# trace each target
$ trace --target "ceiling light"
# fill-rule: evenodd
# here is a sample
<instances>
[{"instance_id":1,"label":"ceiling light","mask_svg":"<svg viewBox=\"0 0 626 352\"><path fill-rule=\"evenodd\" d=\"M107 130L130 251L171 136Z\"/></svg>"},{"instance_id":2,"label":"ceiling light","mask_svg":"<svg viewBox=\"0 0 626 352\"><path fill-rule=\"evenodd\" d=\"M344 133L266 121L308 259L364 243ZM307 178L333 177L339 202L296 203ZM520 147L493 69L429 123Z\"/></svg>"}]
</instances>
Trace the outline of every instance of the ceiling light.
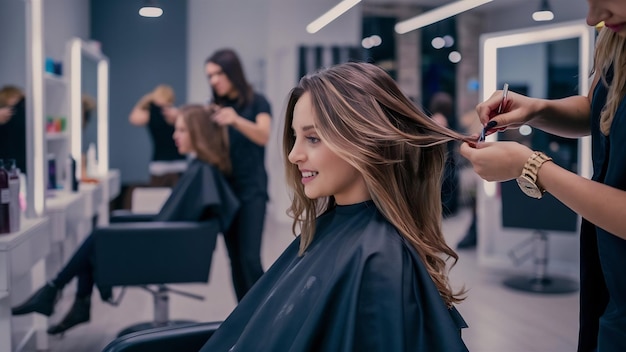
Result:
<instances>
[{"instance_id":1,"label":"ceiling light","mask_svg":"<svg viewBox=\"0 0 626 352\"><path fill-rule=\"evenodd\" d=\"M554 17L554 15L547 0L542 0L541 2L540 9L532 14L532 17L534 21L551 21Z\"/></svg>"},{"instance_id":2,"label":"ceiling light","mask_svg":"<svg viewBox=\"0 0 626 352\"><path fill-rule=\"evenodd\" d=\"M445 45L445 39L444 39L441 37L436 37L432 39L431 44L435 49L440 49L444 47Z\"/></svg>"},{"instance_id":3,"label":"ceiling light","mask_svg":"<svg viewBox=\"0 0 626 352\"><path fill-rule=\"evenodd\" d=\"M453 16L493 1L494 0L459 0L423 13L410 19L400 22L395 25L395 31L400 34L404 34L409 32Z\"/></svg>"},{"instance_id":4,"label":"ceiling light","mask_svg":"<svg viewBox=\"0 0 626 352\"><path fill-rule=\"evenodd\" d=\"M357 4L362 0L343 0L321 16L307 25L306 28L307 32L312 34L317 32L331 22Z\"/></svg>"},{"instance_id":5,"label":"ceiling light","mask_svg":"<svg viewBox=\"0 0 626 352\"><path fill-rule=\"evenodd\" d=\"M145 1L143 6L141 7L139 11L139 15L145 17L149 17L153 18L155 17L159 17L163 14L163 10L162 9L157 3L155 0L149 0Z\"/></svg>"},{"instance_id":6,"label":"ceiling light","mask_svg":"<svg viewBox=\"0 0 626 352\"><path fill-rule=\"evenodd\" d=\"M456 63L460 62L462 58L461 54L457 51L453 51L449 53L448 58L451 63Z\"/></svg>"}]
</instances>

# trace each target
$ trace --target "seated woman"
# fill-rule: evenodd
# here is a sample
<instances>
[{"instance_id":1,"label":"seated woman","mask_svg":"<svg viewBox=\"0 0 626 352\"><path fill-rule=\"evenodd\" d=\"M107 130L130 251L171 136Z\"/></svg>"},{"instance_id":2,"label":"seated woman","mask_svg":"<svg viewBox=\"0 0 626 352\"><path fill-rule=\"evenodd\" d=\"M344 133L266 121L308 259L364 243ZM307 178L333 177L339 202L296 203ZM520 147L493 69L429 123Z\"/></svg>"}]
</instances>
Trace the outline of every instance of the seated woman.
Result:
<instances>
[{"instance_id":1,"label":"seated woman","mask_svg":"<svg viewBox=\"0 0 626 352\"><path fill-rule=\"evenodd\" d=\"M290 212L294 219L292 230L300 229L301 233L257 282L201 350L214 352L239 351L468 351L459 333L466 325L454 305L462 301L464 292L453 292L448 279L446 259L459 257L446 243L442 234L441 186L447 142L465 137L436 123L405 97L391 77L379 67L365 63L346 63L305 76L289 95L284 128L283 149L288 183L294 191Z\"/></svg>"},{"instance_id":2,"label":"seated woman","mask_svg":"<svg viewBox=\"0 0 626 352\"><path fill-rule=\"evenodd\" d=\"M156 217L154 221L199 221L218 217L223 231L228 228L240 204L230 189L224 175L230 174L231 166L226 128L213 122L213 115L218 110L213 106L190 105L182 108L176 122L173 137L180 153L191 155L193 160ZM94 270L92 262L95 250L93 236L89 235L70 260L54 279L40 289L22 304L12 309L12 315L18 315L35 312L50 316L64 286L76 276L78 284L75 300L71 309L59 324L50 326L48 330L49 335L61 333L76 325L90 320L90 305L94 282ZM110 299L111 293L101 289L101 297L105 300Z\"/></svg>"}]
</instances>

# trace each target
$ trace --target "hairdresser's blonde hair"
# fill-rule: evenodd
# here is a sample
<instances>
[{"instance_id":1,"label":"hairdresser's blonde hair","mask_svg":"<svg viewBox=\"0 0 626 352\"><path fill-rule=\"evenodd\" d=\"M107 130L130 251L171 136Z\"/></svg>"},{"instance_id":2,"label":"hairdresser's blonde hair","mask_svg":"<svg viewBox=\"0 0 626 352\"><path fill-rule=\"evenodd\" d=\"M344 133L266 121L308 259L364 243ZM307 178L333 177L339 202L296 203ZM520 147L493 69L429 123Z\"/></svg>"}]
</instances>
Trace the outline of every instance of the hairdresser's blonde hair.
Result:
<instances>
[{"instance_id":1,"label":"hairdresser's blonde hair","mask_svg":"<svg viewBox=\"0 0 626 352\"><path fill-rule=\"evenodd\" d=\"M160 100L165 102L169 105L173 105L175 101L175 94L173 89L171 86L164 84L159 84L161 85L156 86L154 90L152 92L152 99L158 98Z\"/></svg>"},{"instance_id":2,"label":"hairdresser's blonde hair","mask_svg":"<svg viewBox=\"0 0 626 352\"><path fill-rule=\"evenodd\" d=\"M2 87L0 90L0 107L5 107L9 105L9 101L16 98L21 99L24 95L23 91L19 88L16 86L10 85L9 85Z\"/></svg>"},{"instance_id":3,"label":"hairdresser's blonde hair","mask_svg":"<svg viewBox=\"0 0 626 352\"><path fill-rule=\"evenodd\" d=\"M612 122L621 100L626 95L626 38L620 36L616 33L605 27L600 32L597 41L594 62L594 72L601 74L602 83L609 87L606 103L601 113L600 126L601 130L604 135L609 135ZM609 86L607 80L607 75L612 66L613 78Z\"/></svg>"},{"instance_id":4,"label":"hairdresser's blonde hair","mask_svg":"<svg viewBox=\"0 0 626 352\"><path fill-rule=\"evenodd\" d=\"M441 228L442 218L441 187L445 157L445 142L466 138L460 134L440 126L410 101L386 72L373 64L363 63L346 63L306 75L290 93L287 106L283 138L283 155L286 166L286 178L294 193L292 204L288 212L295 219L291 230L301 229L300 254L311 244L315 231L315 222L318 215L335 207L333 196L322 199L310 199L306 197L297 165L288 162L288 156L295 143L295 137L291 128L295 104L304 93L309 92L316 115L315 128L321 139L331 150L359 171L363 176L370 194L378 209L409 243L416 249L445 302L449 305L462 301L462 292L453 292L448 281L445 257L457 260L458 256L445 242Z\"/></svg>"}]
</instances>

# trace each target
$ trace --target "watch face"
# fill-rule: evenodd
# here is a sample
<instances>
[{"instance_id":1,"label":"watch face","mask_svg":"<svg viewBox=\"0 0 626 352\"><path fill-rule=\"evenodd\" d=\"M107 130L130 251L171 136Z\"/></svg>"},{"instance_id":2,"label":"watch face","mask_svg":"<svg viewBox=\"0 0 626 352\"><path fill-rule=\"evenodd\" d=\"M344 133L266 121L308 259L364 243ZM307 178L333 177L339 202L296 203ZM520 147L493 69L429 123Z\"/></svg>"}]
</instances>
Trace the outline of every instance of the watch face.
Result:
<instances>
[{"instance_id":1,"label":"watch face","mask_svg":"<svg viewBox=\"0 0 626 352\"><path fill-rule=\"evenodd\" d=\"M521 190L527 195L534 198L540 199L542 195L542 193L534 182L526 176L519 176L521 177L517 178L517 182Z\"/></svg>"}]
</instances>

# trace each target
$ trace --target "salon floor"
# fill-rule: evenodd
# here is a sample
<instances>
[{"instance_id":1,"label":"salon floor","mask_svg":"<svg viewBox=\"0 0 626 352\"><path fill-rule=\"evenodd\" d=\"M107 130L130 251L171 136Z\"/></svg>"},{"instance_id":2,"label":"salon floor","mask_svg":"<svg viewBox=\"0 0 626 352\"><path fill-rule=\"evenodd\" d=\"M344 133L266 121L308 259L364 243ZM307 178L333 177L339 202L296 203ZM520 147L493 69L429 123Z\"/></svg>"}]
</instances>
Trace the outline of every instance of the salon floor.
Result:
<instances>
[{"instance_id":1,"label":"salon floor","mask_svg":"<svg viewBox=\"0 0 626 352\"><path fill-rule=\"evenodd\" d=\"M476 251L472 249L459 251L460 260L450 274L454 286L465 285L469 290L468 298L457 307L469 325L463 332L464 340L471 352L560 352L575 351L577 336L578 294L552 295L541 295L525 293L506 288L501 283L506 274L478 267ZM129 288L118 308L104 303L94 293L91 323L81 325L69 331L62 337L55 336L50 338L50 350L54 352L90 352L101 351L104 346L115 338L116 333L127 326L143 321L148 321L152 318L153 306L151 294L138 288ZM213 265L209 284L179 285L175 288L205 296L205 301L199 301L175 294L170 295L170 318L175 319L188 319L196 321L212 321L223 320L236 305L230 278L229 267L224 245L220 238L213 260ZM269 265L292 239L289 223L278 223L268 218L264 240L263 256L265 267ZM471 220L470 209L462 209L457 215L444 221L444 232L451 246L455 246L466 230ZM57 322L72 304L72 289L68 287L51 321ZM35 351L34 347L27 346L26 351Z\"/></svg>"}]
</instances>

